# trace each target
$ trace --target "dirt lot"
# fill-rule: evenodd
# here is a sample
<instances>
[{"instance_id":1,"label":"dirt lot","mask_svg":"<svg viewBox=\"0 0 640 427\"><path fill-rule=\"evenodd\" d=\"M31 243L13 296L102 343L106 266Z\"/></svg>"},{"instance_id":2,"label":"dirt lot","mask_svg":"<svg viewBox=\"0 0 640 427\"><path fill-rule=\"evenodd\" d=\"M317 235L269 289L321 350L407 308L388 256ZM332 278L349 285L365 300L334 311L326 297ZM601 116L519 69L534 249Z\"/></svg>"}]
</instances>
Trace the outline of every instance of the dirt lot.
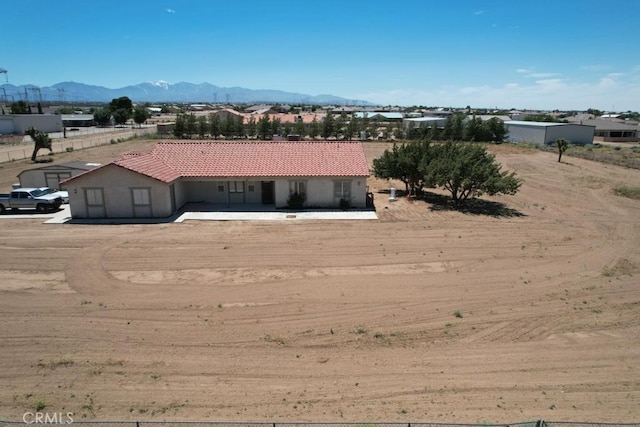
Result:
<instances>
[{"instance_id":1,"label":"dirt lot","mask_svg":"<svg viewBox=\"0 0 640 427\"><path fill-rule=\"evenodd\" d=\"M196 222L150 225L48 225L34 219L0 219L0 418L21 419L24 411L72 411L75 419L153 419L510 422L534 419L593 421L638 421L640 417L640 202L613 195L615 184L640 185L640 172L573 158L559 165L555 154L504 146L493 147L506 169L515 170L526 181L517 196L489 198L483 209L462 213L449 210L434 193L425 201L389 203L382 190L390 184L372 179L379 221ZM132 142L56 155L56 161L86 160L106 162L124 151L145 151L157 141ZM19 172L30 164L25 161L0 165L0 188L8 188ZM370 159L382 152L386 144L370 143L365 148Z\"/></svg>"}]
</instances>

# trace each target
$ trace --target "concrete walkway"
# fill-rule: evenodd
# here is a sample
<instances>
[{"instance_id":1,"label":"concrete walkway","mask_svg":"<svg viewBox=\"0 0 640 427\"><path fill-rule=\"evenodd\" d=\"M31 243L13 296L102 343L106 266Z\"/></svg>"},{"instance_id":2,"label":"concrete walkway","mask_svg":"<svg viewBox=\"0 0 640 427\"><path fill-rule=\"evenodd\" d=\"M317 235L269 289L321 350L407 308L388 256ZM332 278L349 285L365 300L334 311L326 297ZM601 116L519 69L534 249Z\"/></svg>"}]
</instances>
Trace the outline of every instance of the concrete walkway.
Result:
<instances>
[{"instance_id":1,"label":"concrete walkway","mask_svg":"<svg viewBox=\"0 0 640 427\"><path fill-rule=\"evenodd\" d=\"M228 211L206 212L185 212L176 219L175 222L182 222L188 220L205 220L228 221L281 221L286 220L290 221L295 220L373 220L378 219L375 211L310 210L308 211L247 211Z\"/></svg>"},{"instance_id":2,"label":"concrete walkway","mask_svg":"<svg viewBox=\"0 0 640 427\"><path fill-rule=\"evenodd\" d=\"M73 224L141 224L180 223L191 220L206 221L285 221L308 220L378 220L375 210L350 210L349 211L321 209L315 210L296 211L268 209L263 211L255 210L232 210L228 208L217 210L213 209L199 210L184 209L169 218L130 218L82 219L72 220L69 205L63 205L58 212L40 214L27 210L14 213L10 211L0 215L0 219L43 219L45 224L62 224L66 223Z\"/></svg>"}]
</instances>

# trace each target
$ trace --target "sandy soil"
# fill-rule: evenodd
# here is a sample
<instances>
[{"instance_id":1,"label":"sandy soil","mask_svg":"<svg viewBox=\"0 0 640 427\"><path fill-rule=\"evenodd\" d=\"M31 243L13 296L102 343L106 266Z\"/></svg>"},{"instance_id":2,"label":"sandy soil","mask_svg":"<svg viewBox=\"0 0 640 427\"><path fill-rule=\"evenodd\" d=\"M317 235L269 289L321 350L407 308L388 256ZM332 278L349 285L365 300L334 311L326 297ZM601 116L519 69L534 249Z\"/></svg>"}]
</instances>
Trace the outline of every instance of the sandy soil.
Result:
<instances>
[{"instance_id":1,"label":"sandy soil","mask_svg":"<svg viewBox=\"0 0 640 427\"><path fill-rule=\"evenodd\" d=\"M516 170L525 181L517 196L488 198L481 208L467 212L450 211L435 191L426 200L387 202L389 183L371 178L369 184L376 197L379 221L203 222L150 225L48 225L34 219L0 219L0 418L19 419L41 402L47 411L72 411L75 419L152 419L509 422L543 418L551 420L638 421L640 417L640 221L640 202L616 196L610 190L617 184L640 185L640 172L571 158L559 165L554 154L501 146L491 148L507 169ZM79 159L105 162L125 151L145 151L156 141L137 141L56 155L57 162ZM7 188L28 162L0 164L0 188ZM365 147L370 159L380 154L387 145L373 142Z\"/></svg>"}]
</instances>

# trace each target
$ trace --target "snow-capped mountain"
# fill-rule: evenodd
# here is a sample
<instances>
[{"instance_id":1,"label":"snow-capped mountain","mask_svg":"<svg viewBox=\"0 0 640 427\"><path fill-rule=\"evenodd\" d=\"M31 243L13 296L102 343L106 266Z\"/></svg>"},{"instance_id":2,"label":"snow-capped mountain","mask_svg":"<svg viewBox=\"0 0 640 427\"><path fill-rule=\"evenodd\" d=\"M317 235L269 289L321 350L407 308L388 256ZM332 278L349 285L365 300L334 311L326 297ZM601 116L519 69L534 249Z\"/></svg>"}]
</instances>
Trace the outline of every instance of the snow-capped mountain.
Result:
<instances>
[{"instance_id":1,"label":"snow-capped mountain","mask_svg":"<svg viewBox=\"0 0 640 427\"><path fill-rule=\"evenodd\" d=\"M299 103L312 104L363 105L371 105L368 101L348 99L332 95L311 95L274 90L255 90L238 87L225 88L208 83L197 84L182 82L171 84L165 81L160 80L155 82L148 82L116 89L73 82L62 82L49 87L37 87L33 85L16 86L8 84L0 86L6 93L8 99L21 100L56 102L109 102L113 99L123 96L127 96L135 102L151 102L160 103L165 102L206 103L279 103L295 104Z\"/></svg>"}]
</instances>

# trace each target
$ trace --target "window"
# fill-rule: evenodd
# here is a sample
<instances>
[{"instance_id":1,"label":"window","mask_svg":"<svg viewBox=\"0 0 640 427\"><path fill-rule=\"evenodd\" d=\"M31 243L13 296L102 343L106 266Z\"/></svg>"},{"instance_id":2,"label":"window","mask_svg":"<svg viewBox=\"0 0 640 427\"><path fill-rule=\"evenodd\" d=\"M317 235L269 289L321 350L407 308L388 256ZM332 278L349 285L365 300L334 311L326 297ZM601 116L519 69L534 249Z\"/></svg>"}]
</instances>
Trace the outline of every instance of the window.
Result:
<instances>
[{"instance_id":1,"label":"window","mask_svg":"<svg viewBox=\"0 0 640 427\"><path fill-rule=\"evenodd\" d=\"M150 199L150 188L131 188L132 192L133 202L134 206L148 206L151 204Z\"/></svg>"},{"instance_id":2,"label":"window","mask_svg":"<svg viewBox=\"0 0 640 427\"><path fill-rule=\"evenodd\" d=\"M244 192L244 182L242 181L230 181L229 184L229 192L232 193L240 193Z\"/></svg>"},{"instance_id":3,"label":"window","mask_svg":"<svg viewBox=\"0 0 640 427\"><path fill-rule=\"evenodd\" d=\"M247 184L247 191L250 192L255 192L255 182L251 181L250 180Z\"/></svg>"},{"instance_id":4,"label":"window","mask_svg":"<svg viewBox=\"0 0 640 427\"><path fill-rule=\"evenodd\" d=\"M85 195L87 202L87 206L104 206L103 191L101 188L86 188L85 191Z\"/></svg>"},{"instance_id":5,"label":"window","mask_svg":"<svg viewBox=\"0 0 640 427\"><path fill-rule=\"evenodd\" d=\"M217 183L217 188L218 192L224 192L225 190L225 183L221 181Z\"/></svg>"},{"instance_id":6,"label":"window","mask_svg":"<svg viewBox=\"0 0 640 427\"><path fill-rule=\"evenodd\" d=\"M306 182L304 181L290 181L289 183L290 189L289 193L292 194L306 194Z\"/></svg>"},{"instance_id":7,"label":"window","mask_svg":"<svg viewBox=\"0 0 640 427\"><path fill-rule=\"evenodd\" d=\"M334 181L334 197L337 199L342 199L349 200L351 197L350 192L351 194L351 181Z\"/></svg>"}]
</instances>

